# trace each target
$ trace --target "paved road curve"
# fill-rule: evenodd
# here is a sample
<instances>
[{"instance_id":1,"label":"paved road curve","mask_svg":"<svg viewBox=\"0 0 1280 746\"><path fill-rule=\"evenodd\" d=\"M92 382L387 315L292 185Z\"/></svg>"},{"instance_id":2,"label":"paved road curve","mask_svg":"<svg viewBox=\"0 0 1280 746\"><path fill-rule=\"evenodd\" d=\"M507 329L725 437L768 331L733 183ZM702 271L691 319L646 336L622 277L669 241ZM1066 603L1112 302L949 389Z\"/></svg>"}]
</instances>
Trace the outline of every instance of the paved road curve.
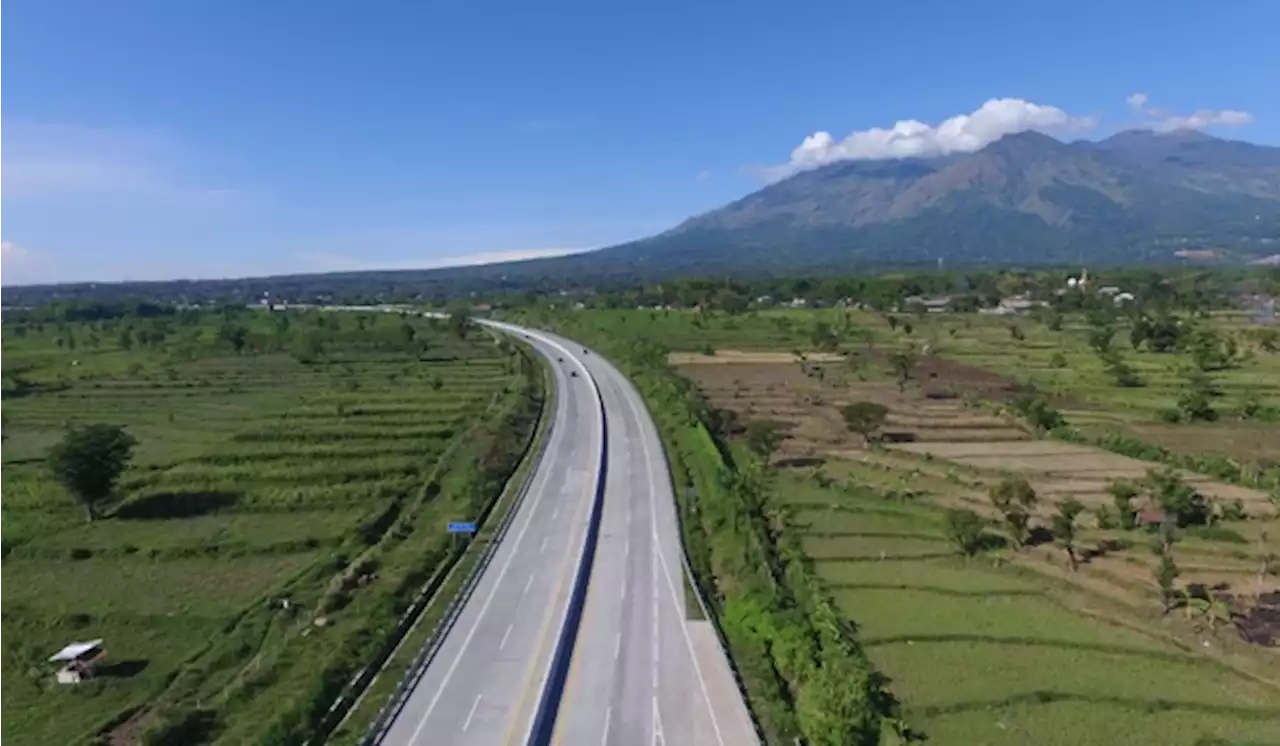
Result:
<instances>
[{"instance_id":1,"label":"paved road curve","mask_svg":"<svg viewBox=\"0 0 1280 746\"><path fill-rule=\"evenodd\" d=\"M574 347L532 333L526 340L552 362L557 393L556 407L544 455L509 530L453 627L391 724L382 743L391 746L446 744L464 746L524 746L563 621L586 530L588 512L597 484L602 448L602 420L597 393Z\"/></svg>"},{"instance_id":2,"label":"paved road curve","mask_svg":"<svg viewBox=\"0 0 1280 746\"><path fill-rule=\"evenodd\" d=\"M749 746L759 742L731 673L727 659L708 621L687 621L682 558L674 497L660 436L638 392L618 370L596 354L582 357L600 390L607 416L609 450L602 522L584 610L552 743L576 746L581 744ZM574 343L552 337L567 347Z\"/></svg>"}]
</instances>

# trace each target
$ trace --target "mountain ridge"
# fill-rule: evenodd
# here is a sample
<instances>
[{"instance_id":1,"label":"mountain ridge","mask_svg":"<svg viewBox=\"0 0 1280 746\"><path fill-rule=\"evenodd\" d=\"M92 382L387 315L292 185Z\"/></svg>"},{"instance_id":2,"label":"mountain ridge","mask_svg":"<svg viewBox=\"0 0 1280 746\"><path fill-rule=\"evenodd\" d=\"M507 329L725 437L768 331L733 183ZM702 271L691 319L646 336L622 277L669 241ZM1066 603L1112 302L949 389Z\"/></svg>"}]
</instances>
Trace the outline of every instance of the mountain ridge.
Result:
<instances>
[{"instance_id":1,"label":"mountain ridge","mask_svg":"<svg viewBox=\"0 0 1280 746\"><path fill-rule=\"evenodd\" d=\"M691 218L658 235L590 253L644 265L670 260L714 268L778 263L760 255L769 249L788 252L797 268L927 261L931 256L966 262L1040 263L1076 260L1151 261L1170 257L1180 248L1211 248L1248 258L1275 252L1270 241L1280 238L1280 148L1220 139L1198 132L1129 130L1100 141L1065 142L1032 131L1006 135L977 151L934 158L840 161L798 173L721 207ZM700 262L682 254L697 252Z\"/></svg>"}]
</instances>

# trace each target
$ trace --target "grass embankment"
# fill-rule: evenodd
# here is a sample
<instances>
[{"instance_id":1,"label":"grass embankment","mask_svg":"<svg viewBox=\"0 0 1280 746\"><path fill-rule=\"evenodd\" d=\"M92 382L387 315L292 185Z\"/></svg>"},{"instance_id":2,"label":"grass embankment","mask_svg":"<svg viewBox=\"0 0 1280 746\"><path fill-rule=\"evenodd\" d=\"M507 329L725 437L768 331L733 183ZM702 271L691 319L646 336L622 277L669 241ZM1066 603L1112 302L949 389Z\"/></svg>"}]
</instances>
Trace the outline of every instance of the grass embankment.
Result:
<instances>
[{"instance_id":1,"label":"grass embankment","mask_svg":"<svg viewBox=\"0 0 1280 746\"><path fill-rule=\"evenodd\" d=\"M4 709L6 736L19 741L72 744L102 730L114 742L280 743L304 737L316 726L332 699L381 644L417 588L451 555L444 522L480 515L514 469L541 405L541 375L526 355L479 332L461 340L433 321L369 315L184 312L159 319L109 318L86 322L6 324L4 331L5 418L4 583ZM86 525L82 511L45 476L41 455L68 423L100 421L126 425L140 445L105 519ZM98 679L75 688L55 686L44 658L72 639L103 637L111 658Z\"/></svg>"}]
</instances>

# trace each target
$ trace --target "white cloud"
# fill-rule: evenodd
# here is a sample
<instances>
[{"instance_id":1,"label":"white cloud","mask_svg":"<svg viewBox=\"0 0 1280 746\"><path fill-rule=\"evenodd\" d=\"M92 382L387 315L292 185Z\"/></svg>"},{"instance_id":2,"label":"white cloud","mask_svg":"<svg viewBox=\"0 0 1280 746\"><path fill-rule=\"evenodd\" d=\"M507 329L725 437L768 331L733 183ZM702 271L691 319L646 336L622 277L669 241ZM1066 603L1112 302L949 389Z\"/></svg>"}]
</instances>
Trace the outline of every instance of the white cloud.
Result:
<instances>
[{"instance_id":1,"label":"white cloud","mask_svg":"<svg viewBox=\"0 0 1280 746\"><path fill-rule=\"evenodd\" d=\"M0 284L26 284L38 278L38 267L32 267L31 253L16 243L0 239Z\"/></svg>"},{"instance_id":2,"label":"white cloud","mask_svg":"<svg viewBox=\"0 0 1280 746\"><path fill-rule=\"evenodd\" d=\"M1147 95L1142 93L1134 93L1127 98L1128 105L1145 117L1141 125L1159 132L1167 132L1186 129L1198 130L1213 126L1241 126L1253 123L1256 119L1250 112L1231 109L1199 109L1189 114L1181 115L1173 113L1165 109L1147 106L1149 99Z\"/></svg>"},{"instance_id":3,"label":"white cloud","mask_svg":"<svg viewBox=\"0 0 1280 746\"><path fill-rule=\"evenodd\" d=\"M10 241L0 241L0 260L4 263L9 263L23 260L29 253L27 249Z\"/></svg>"},{"instance_id":4,"label":"white cloud","mask_svg":"<svg viewBox=\"0 0 1280 746\"><path fill-rule=\"evenodd\" d=\"M704 169L697 172L695 176L696 181L700 182L704 182L709 180L714 176L711 170Z\"/></svg>"},{"instance_id":5,"label":"white cloud","mask_svg":"<svg viewBox=\"0 0 1280 746\"><path fill-rule=\"evenodd\" d=\"M1253 114L1245 111L1228 109L1218 110L1200 109L1188 115L1170 115L1154 123L1154 128L1159 131L1171 131L1183 129L1192 129L1197 130L1212 126L1241 126L1251 124L1254 120Z\"/></svg>"},{"instance_id":6,"label":"white cloud","mask_svg":"<svg viewBox=\"0 0 1280 746\"><path fill-rule=\"evenodd\" d=\"M1093 127L1093 120L1089 117L1071 115L1057 107L1037 104L1020 99L990 99L972 113L953 116L934 126L915 120L900 120L890 128L875 128L854 132L838 141L829 132L821 131L809 136L793 151L788 164L764 169L766 177L781 178L796 172L836 161L938 156L956 152L973 152L1005 135L1030 130L1047 131L1077 131Z\"/></svg>"}]
</instances>

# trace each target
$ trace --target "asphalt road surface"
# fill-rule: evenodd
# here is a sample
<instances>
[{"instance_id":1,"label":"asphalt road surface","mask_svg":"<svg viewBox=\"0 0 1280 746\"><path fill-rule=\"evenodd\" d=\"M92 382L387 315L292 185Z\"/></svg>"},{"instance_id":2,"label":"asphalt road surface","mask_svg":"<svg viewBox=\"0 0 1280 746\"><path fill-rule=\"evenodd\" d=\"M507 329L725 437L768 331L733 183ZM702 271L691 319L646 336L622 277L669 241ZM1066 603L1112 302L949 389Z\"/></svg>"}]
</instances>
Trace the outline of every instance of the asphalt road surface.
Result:
<instances>
[{"instance_id":1,"label":"asphalt road surface","mask_svg":"<svg viewBox=\"0 0 1280 746\"><path fill-rule=\"evenodd\" d=\"M596 487L601 455L602 426L599 400L575 349L531 334L527 341L552 362L556 388L556 407L544 455L510 528L458 618L390 726L382 742L391 746L442 744L465 746L515 746L526 742L562 624L587 525L588 510Z\"/></svg>"},{"instance_id":2,"label":"asphalt road surface","mask_svg":"<svg viewBox=\"0 0 1280 746\"><path fill-rule=\"evenodd\" d=\"M554 744L679 745L749 746L759 742L734 680L726 657L709 622L688 620L679 530L669 471L658 432L638 392L612 364L594 354L582 357L599 387L607 415L609 449L602 524L586 602L553 735ZM548 335L567 347L573 343Z\"/></svg>"}]
</instances>

